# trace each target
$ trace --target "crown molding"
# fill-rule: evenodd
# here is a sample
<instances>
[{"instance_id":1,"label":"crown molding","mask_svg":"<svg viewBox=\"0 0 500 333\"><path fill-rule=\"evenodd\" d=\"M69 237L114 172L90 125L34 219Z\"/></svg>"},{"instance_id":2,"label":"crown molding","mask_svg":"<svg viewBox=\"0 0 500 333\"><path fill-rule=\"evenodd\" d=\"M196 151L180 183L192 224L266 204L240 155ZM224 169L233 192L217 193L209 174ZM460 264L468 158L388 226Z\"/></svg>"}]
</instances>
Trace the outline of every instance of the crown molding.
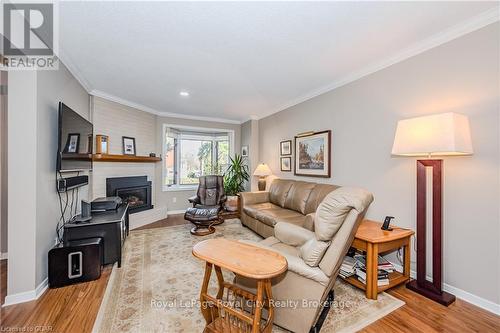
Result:
<instances>
[{"instance_id":1,"label":"crown molding","mask_svg":"<svg viewBox=\"0 0 500 333\"><path fill-rule=\"evenodd\" d=\"M58 60L63 63L68 70L86 91L86 92L90 94L91 89L92 91L91 85L88 80L86 80L82 73L66 52L60 48L59 49L59 54L56 56L60 59Z\"/></svg>"},{"instance_id":2,"label":"crown molding","mask_svg":"<svg viewBox=\"0 0 500 333\"><path fill-rule=\"evenodd\" d=\"M181 114L182 113L165 112L137 103L115 96L99 90L94 89L89 92L90 95L108 100L120 104L159 116L166 117L170 117L182 119L203 121L224 123L231 124L241 124L241 121L229 119L221 118L200 116Z\"/></svg>"},{"instance_id":3,"label":"crown molding","mask_svg":"<svg viewBox=\"0 0 500 333\"><path fill-rule=\"evenodd\" d=\"M480 14L451 27L429 37L406 48L392 56L372 64L358 71L353 72L340 79L318 89L312 91L260 116L259 119L262 119L318 96L350 83L381 70L441 45L496 22L500 20L500 7L497 6Z\"/></svg>"}]
</instances>

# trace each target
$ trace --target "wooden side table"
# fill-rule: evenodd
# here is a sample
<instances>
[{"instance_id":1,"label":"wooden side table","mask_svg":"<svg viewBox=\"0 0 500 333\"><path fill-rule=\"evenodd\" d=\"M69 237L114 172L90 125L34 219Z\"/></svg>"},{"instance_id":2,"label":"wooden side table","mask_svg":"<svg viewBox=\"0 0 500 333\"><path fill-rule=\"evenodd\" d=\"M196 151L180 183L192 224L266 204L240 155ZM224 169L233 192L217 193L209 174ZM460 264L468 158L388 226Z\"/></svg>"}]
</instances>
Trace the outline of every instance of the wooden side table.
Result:
<instances>
[{"instance_id":1,"label":"wooden side table","mask_svg":"<svg viewBox=\"0 0 500 333\"><path fill-rule=\"evenodd\" d=\"M272 299L271 278L278 276L287 270L287 261L283 256L275 252L245 243L226 239L220 238L202 241L194 246L192 252L195 257L206 261L205 273L200 294L201 310L207 324L203 332L249 332L253 333L262 332L271 333L274 316L273 303L268 301ZM245 277L257 280L257 291L256 295L240 288L232 283L225 282L220 268L226 269ZM213 266L215 270L219 288L216 297L208 295L208 286ZM247 302L244 306L231 305L234 300L243 298ZM260 323L263 307L267 310L268 315L265 324Z\"/></svg>"},{"instance_id":2,"label":"wooden side table","mask_svg":"<svg viewBox=\"0 0 500 333\"><path fill-rule=\"evenodd\" d=\"M376 300L378 293L410 280L410 239L414 232L410 230L392 226L393 230L389 231L381 230L382 223L368 220L364 220L359 227L355 236L352 247L358 250L366 252L366 286L354 276L346 278L345 281L361 289L365 290L367 298ZM389 285L378 286L377 282L378 264L378 255L387 252L401 248L404 247L404 256L403 273L395 271L389 274Z\"/></svg>"}]
</instances>

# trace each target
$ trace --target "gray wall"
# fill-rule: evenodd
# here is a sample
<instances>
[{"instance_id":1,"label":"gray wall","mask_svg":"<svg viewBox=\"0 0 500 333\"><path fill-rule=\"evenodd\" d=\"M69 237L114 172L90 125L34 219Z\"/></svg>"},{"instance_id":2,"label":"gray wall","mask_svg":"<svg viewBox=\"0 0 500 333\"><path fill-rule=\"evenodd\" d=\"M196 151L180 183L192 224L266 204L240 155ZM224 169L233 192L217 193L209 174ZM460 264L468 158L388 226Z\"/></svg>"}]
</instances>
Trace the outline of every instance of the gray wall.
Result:
<instances>
[{"instance_id":1,"label":"gray wall","mask_svg":"<svg viewBox=\"0 0 500 333\"><path fill-rule=\"evenodd\" d=\"M500 303L499 283L500 279L499 219L499 120L499 23L481 29L349 84L263 119L259 121L260 145L260 160L269 164L274 173L280 177L295 178L292 173L279 172L278 144L281 140L292 139L295 134L306 131L332 129L332 179L301 178L305 180L363 187L373 191L375 198L367 216L380 221L386 215L396 215L398 225L415 229L415 201L416 181L415 158L391 158L391 150L397 121L404 118L451 111L468 115L471 126L474 155L469 157L456 157L444 158L444 281L450 285L496 303ZM486 273L478 276L478 270Z\"/></svg>"},{"instance_id":2,"label":"gray wall","mask_svg":"<svg viewBox=\"0 0 500 333\"><path fill-rule=\"evenodd\" d=\"M234 149L235 153L240 153L241 147L241 126L238 124L233 124L184 119L168 117L161 117L157 116L156 135L157 139L156 146L156 152L162 152L163 128L163 124L170 124L187 126L234 130ZM156 179L160 181L156 187L156 205L160 206L166 206L168 211L179 210L184 210L189 207L188 198L196 194L196 190L186 190L164 191L163 192L161 184L162 172L162 167L161 163L156 163Z\"/></svg>"},{"instance_id":3,"label":"gray wall","mask_svg":"<svg viewBox=\"0 0 500 333\"><path fill-rule=\"evenodd\" d=\"M246 160L249 167L250 177L251 175L250 181L246 185L247 190L257 190L257 178L252 176L253 172L257 166L259 162L259 139L258 120L249 120L241 125L241 146L245 145L249 146L249 156Z\"/></svg>"},{"instance_id":4,"label":"gray wall","mask_svg":"<svg viewBox=\"0 0 500 333\"><path fill-rule=\"evenodd\" d=\"M37 206L36 252L37 256L36 275L36 284L40 284L47 276L47 253L54 244L56 235L55 230L58 219L60 215L59 210L58 198L55 188L55 179L57 144L58 112L58 103L61 101L85 118L89 120L90 111L89 106L89 95L61 62L57 71L38 71L37 76ZM89 200L88 185L79 189L80 199ZM78 211L80 206L78 202Z\"/></svg>"},{"instance_id":5,"label":"gray wall","mask_svg":"<svg viewBox=\"0 0 500 333\"><path fill-rule=\"evenodd\" d=\"M9 128L8 139L9 196L8 207L8 250L9 254L8 269L8 296L33 290L41 285L47 276L47 252L54 245L56 236L55 230L59 215L58 197L55 190L57 139L57 116L58 102L62 101L86 118L89 116L89 98L86 92L60 62L58 71L12 71L9 76L8 124ZM88 198L88 191L85 187L80 190L80 198Z\"/></svg>"}]
</instances>

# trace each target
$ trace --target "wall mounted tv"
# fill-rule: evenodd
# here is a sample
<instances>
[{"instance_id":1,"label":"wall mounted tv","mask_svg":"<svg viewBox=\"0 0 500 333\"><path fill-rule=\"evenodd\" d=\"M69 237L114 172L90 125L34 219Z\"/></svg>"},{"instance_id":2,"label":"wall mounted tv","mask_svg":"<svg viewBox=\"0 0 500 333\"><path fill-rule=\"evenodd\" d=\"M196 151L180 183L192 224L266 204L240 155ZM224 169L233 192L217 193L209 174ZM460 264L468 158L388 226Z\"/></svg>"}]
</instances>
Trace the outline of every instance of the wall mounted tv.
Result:
<instances>
[{"instance_id":1,"label":"wall mounted tv","mask_svg":"<svg viewBox=\"0 0 500 333\"><path fill-rule=\"evenodd\" d=\"M57 171L71 171L92 170L93 129L92 124L62 102L59 103L58 126L58 141L57 164Z\"/></svg>"}]
</instances>

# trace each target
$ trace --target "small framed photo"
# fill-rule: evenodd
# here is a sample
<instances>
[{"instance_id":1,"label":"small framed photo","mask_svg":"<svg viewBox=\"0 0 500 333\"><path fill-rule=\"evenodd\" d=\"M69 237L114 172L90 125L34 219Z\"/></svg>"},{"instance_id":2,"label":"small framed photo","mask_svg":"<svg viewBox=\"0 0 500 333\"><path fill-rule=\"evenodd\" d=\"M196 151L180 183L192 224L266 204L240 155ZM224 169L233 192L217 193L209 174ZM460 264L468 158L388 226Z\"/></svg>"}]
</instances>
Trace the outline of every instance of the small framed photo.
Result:
<instances>
[{"instance_id":1,"label":"small framed photo","mask_svg":"<svg viewBox=\"0 0 500 333\"><path fill-rule=\"evenodd\" d=\"M64 153L73 153L75 154L79 152L80 137L80 133L69 133L67 139L66 145L64 151Z\"/></svg>"},{"instance_id":2,"label":"small framed photo","mask_svg":"<svg viewBox=\"0 0 500 333\"><path fill-rule=\"evenodd\" d=\"M292 153L292 149L291 144L292 146L292 142L291 140L288 140L280 142L280 155L291 155Z\"/></svg>"},{"instance_id":3,"label":"small framed photo","mask_svg":"<svg viewBox=\"0 0 500 333\"><path fill-rule=\"evenodd\" d=\"M244 145L243 147L242 145L241 152L241 156L244 157L248 157L249 155L249 147L248 145Z\"/></svg>"},{"instance_id":4,"label":"small framed photo","mask_svg":"<svg viewBox=\"0 0 500 333\"><path fill-rule=\"evenodd\" d=\"M123 136L122 138L123 146L123 154L126 155L136 155L136 149L135 138L131 137L127 137Z\"/></svg>"},{"instance_id":5,"label":"small framed photo","mask_svg":"<svg viewBox=\"0 0 500 333\"><path fill-rule=\"evenodd\" d=\"M288 172L292 171L291 163L291 157L281 157L280 160L280 165L281 171Z\"/></svg>"}]
</instances>

